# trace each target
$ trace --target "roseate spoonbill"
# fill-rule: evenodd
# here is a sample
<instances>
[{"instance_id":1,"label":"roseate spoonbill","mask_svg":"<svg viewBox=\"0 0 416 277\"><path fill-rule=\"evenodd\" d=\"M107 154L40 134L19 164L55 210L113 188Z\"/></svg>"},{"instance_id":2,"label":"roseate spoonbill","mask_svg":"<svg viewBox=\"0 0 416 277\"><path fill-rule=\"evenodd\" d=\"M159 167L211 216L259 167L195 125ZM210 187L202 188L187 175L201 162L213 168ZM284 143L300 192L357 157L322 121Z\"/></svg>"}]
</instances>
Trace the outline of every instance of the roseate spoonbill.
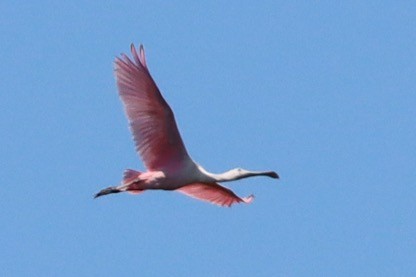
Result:
<instances>
[{"instance_id":1,"label":"roseate spoonbill","mask_svg":"<svg viewBox=\"0 0 416 277\"><path fill-rule=\"evenodd\" d=\"M127 192L138 194L148 190L174 190L194 198L222 206L230 206L238 202L250 203L255 196L239 197L229 189L219 185L218 182L226 182L254 176L267 176L273 178L280 178L275 171L250 171L238 168L219 174L210 173L191 159L187 152L178 130L172 110L162 96L147 67L144 49L141 44L139 54L131 43L132 60L125 54L115 59L115 73L119 94L124 105L125 111L130 124L130 128L135 142L136 150L140 155L148 172L141 172L130 169L125 170L123 180L119 186L105 188L96 194L95 198L112 193Z\"/></svg>"}]
</instances>

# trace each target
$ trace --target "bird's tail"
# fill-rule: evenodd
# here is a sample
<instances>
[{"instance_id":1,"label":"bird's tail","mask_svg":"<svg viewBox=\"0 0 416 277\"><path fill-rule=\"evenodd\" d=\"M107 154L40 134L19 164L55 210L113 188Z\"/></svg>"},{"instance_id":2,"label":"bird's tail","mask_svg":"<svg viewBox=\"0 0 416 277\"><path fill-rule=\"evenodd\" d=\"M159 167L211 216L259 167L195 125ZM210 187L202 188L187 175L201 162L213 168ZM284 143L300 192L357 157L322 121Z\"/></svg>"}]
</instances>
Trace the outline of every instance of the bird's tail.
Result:
<instances>
[{"instance_id":1,"label":"bird's tail","mask_svg":"<svg viewBox=\"0 0 416 277\"><path fill-rule=\"evenodd\" d=\"M126 169L124 172L123 177L123 182L122 180L123 185L126 185L139 181L139 176L143 173L141 172L130 169Z\"/></svg>"},{"instance_id":2,"label":"bird's tail","mask_svg":"<svg viewBox=\"0 0 416 277\"><path fill-rule=\"evenodd\" d=\"M122 183L120 186L114 186L106 188L98 192L94 197L95 198L106 195L115 193L124 192L126 191L135 194L142 192L142 191L138 186L140 180L139 176L143 173L141 172L130 169L127 169L124 171Z\"/></svg>"},{"instance_id":3,"label":"bird's tail","mask_svg":"<svg viewBox=\"0 0 416 277\"><path fill-rule=\"evenodd\" d=\"M127 192L134 194L138 194L143 192L144 190L140 188L140 184L142 180L141 180L139 176L143 173L141 172L130 169L126 169L124 172L123 177L123 183L122 187L124 187Z\"/></svg>"}]
</instances>

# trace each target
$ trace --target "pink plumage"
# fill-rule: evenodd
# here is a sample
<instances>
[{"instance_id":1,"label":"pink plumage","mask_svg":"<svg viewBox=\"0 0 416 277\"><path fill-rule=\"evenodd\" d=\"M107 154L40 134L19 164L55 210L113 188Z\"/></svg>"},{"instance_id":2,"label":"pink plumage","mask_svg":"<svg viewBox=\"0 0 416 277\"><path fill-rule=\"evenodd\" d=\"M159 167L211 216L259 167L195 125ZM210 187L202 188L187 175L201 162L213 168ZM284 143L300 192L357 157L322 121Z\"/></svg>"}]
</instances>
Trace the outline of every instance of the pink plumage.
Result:
<instances>
[{"instance_id":1,"label":"pink plumage","mask_svg":"<svg viewBox=\"0 0 416 277\"><path fill-rule=\"evenodd\" d=\"M278 178L278 174L273 171L249 171L238 168L219 174L210 173L192 160L187 152L176 124L173 112L163 97L151 76L147 66L143 46L140 46L139 54L132 43L131 48L133 61L124 54L115 60L115 73L119 94L124 105L125 112L129 122L137 151L141 157L148 171L144 173L129 169L125 171L123 181L121 185L104 189L97 193L95 197L121 192L140 193L146 190L175 190L191 197L222 206L230 206L235 203L250 203L254 199L252 195L246 198L241 198L229 189L219 185L217 182L231 181L254 176L267 176L273 178Z\"/></svg>"},{"instance_id":2,"label":"pink plumage","mask_svg":"<svg viewBox=\"0 0 416 277\"><path fill-rule=\"evenodd\" d=\"M254 198L253 194L248 197L240 198L233 192L229 189L219 185L216 183L211 183L207 184L203 183L192 183L194 184L186 185L176 190L189 196L200 200L210 202L222 206L230 206L235 203L239 203L242 202L247 203L251 203Z\"/></svg>"}]
</instances>

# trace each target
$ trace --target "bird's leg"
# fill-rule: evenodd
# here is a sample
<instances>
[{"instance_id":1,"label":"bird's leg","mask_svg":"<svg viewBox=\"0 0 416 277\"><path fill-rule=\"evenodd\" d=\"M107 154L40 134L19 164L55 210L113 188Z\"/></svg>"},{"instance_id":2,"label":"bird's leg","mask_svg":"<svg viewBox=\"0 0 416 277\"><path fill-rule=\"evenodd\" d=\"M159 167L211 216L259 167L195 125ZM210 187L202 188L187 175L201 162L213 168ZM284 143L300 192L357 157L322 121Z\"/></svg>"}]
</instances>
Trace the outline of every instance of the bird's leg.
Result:
<instances>
[{"instance_id":1,"label":"bird's leg","mask_svg":"<svg viewBox=\"0 0 416 277\"><path fill-rule=\"evenodd\" d=\"M106 188L97 193L94 197L95 198L109 194L122 192L122 190L121 190L117 187L110 187Z\"/></svg>"}]
</instances>

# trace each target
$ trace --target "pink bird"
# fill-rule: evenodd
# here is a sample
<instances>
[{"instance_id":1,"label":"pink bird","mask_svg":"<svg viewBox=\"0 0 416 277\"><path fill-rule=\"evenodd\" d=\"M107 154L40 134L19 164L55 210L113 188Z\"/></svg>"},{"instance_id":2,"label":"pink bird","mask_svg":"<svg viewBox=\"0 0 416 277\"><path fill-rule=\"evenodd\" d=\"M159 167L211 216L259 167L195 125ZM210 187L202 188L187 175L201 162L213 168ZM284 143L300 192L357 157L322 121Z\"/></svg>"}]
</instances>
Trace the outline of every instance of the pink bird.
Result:
<instances>
[{"instance_id":1,"label":"pink bird","mask_svg":"<svg viewBox=\"0 0 416 277\"><path fill-rule=\"evenodd\" d=\"M218 182L226 182L254 176L267 176L273 178L280 178L275 171L250 171L238 168L219 174L210 173L190 158L179 133L172 110L162 96L147 67L144 50L141 44L139 54L132 43L131 50L134 60L130 60L125 54L115 60L115 74L120 97L124 105L125 110L135 142L136 150L140 155L148 171L141 172L130 169L125 170L122 183L118 186L105 188L96 194L94 198L113 193L126 192L138 194L148 190L164 190L177 191L194 198L221 206L230 206L235 203L250 203L255 196L239 197L229 189L218 184Z\"/></svg>"}]
</instances>

